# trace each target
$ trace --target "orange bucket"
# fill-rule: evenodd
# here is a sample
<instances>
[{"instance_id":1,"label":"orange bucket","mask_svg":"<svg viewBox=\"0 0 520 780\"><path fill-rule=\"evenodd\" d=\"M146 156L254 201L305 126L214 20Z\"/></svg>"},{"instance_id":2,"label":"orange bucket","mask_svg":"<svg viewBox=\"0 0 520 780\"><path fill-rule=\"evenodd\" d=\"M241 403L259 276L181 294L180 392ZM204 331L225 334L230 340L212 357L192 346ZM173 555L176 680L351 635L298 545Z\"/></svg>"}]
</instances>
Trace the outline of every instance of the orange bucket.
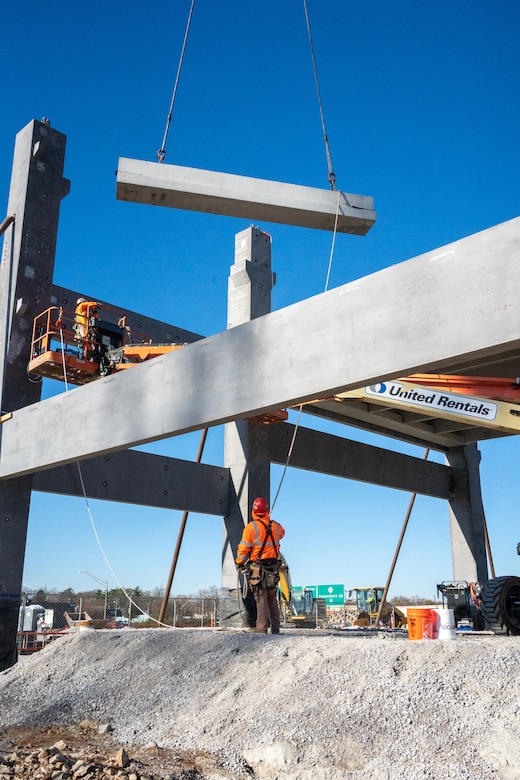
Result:
<instances>
[{"instance_id":1,"label":"orange bucket","mask_svg":"<svg viewBox=\"0 0 520 780\"><path fill-rule=\"evenodd\" d=\"M432 639L434 628L434 617L430 608L408 608L407 612L408 634L408 639L413 640Z\"/></svg>"}]
</instances>

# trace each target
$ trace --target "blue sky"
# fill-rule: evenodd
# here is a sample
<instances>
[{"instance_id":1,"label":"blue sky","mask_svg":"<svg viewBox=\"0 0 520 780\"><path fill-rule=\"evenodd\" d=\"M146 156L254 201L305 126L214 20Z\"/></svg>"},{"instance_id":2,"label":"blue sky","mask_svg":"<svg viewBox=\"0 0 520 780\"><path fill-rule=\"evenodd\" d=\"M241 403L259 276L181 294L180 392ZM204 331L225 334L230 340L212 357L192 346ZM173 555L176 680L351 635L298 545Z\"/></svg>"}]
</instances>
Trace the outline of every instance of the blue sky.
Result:
<instances>
[{"instance_id":1,"label":"blue sky","mask_svg":"<svg viewBox=\"0 0 520 780\"><path fill-rule=\"evenodd\" d=\"M520 215L519 170L520 5L513 1L362 2L308 0L327 129L339 189L374 197L379 221L366 237L337 236L329 288L336 286ZM32 119L45 117L67 137L65 176L71 180L71 193L62 203L54 281L208 336L226 327L227 277L233 258L235 234L249 225L247 221L118 202L115 198L115 172L119 156L154 161L162 139L191 0L155 5L132 1L42 4L30 1L4 9L0 37L0 71L4 74L0 130L0 212L6 211L15 134ZM165 162L327 188L327 167L302 1L197 0L168 141ZM273 515L288 529L284 547L296 584L342 583L349 587L385 582L409 500L408 494L288 469ZM84 501L33 494L23 583L31 587L89 589L95 584L78 571L88 571L116 586L96 543ZM118 580L127 587L161 588L166 580L182 514L91 501L93 520ZM437 582L452 577L447 505L439 501L418 497L389 593L433 596ZM483 495L497 574L519 573L516 545L520 535L514 512L519 503L518 439L481 444ZM280 308L324 290L331 243L330 233L262 223L273 238L273 267L277 274L272 308ZM173 593L192 592L220 582L221 523L218 518L190 515ZM154 445L148 449L194 460L200 435L194 434ZM421 456L423 450L342 428L342 435ZM209 435L204 462L222 463L222 429L213 429ZM277 491L282 469L272 467L272 495Z\"/></svg>"}]
</instances>

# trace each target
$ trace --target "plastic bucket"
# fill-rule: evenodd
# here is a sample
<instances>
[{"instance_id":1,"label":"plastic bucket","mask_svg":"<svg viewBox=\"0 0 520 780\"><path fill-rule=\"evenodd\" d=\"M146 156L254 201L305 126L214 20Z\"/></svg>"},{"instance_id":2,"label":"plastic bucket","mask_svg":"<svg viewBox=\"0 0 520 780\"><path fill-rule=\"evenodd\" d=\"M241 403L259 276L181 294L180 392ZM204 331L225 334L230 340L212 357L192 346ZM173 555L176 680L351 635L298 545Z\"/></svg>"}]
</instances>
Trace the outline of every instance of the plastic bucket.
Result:
<instances>
[{"instance_id":1,"label":"plastic bucket","mask_svg":"<svg viewBox=\"0 0 520 780\"><path fill-rule=\"evenodd\" d=\"M408 608L407 612L408 634L408 638L412 640L433 639L433 624L432 609L428 608Z\"/></svg>"},{"instance_id":2,"label":"plastic bucket","mask_svg":"<svg viewBox=\"0 0 520 780\"><path fill-rule=\"evenodd\" d=\"M442 640L453 640L457 638L456 629L456 625L454 617L454 610L446 608L437 608L432 610L434 618L434 630L435 638Z\"/></svg>"}]
</instances>

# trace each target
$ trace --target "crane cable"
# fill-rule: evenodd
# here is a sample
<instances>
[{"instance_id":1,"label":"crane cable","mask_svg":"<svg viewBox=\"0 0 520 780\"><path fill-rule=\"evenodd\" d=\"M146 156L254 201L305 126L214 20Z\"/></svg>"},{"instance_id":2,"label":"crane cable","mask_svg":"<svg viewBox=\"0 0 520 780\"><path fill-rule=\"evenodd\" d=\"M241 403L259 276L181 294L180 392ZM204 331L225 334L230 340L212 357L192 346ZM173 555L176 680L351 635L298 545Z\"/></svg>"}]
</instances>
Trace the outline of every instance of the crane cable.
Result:
<instances>
[{"instance_id":1,"label":"crane cable","mask_svg":"<svg viewBox=\"0 0 520 780\"><path fill-rule=\"evenodd\" d=\"M171 122L173 109L177 91L188 38L193 13L195 0L192 0L187 22L183 43L182 47L174 86L168 115L163 139L161 147L157 153L157 158L160 163L164 161L166 154L166 145Z\"/></svg>"},{"instance_id":2,"label":"crane cable","mask_svg":"<svg viewBox=\"0 0 520 780\"><path fill-rule=\"evenodd\" d=\"M307 1L303 0L307 28L312 60L318 100L326 153L328 169L328 180L332 190L335 190L336 177L333 169L331 156L325 122L323 106L319 82L315 55L309 16L307 5Z\"/></svg>"}]
</instances>

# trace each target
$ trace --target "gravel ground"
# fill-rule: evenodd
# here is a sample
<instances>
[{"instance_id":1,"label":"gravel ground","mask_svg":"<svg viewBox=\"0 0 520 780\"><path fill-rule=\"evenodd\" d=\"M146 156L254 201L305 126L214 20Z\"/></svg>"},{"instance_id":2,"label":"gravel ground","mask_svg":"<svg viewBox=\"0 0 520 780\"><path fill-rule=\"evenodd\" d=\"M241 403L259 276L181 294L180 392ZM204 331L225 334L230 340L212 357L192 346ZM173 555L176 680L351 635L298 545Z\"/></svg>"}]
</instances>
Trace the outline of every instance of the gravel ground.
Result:
<instances>
[{"instance_id":1,"label":"gravel ground","mask_svg":"<svg viewBox=\"0 0 520 780\"><path fill-rule=\"evenodd\" d=\"M212 770L197 777L302 780L424 780L517 780L520 776L520 637L465 634L452 641L410 641L403 632L368 635L354 631L336 632L287 630L279 636L249 634L227 630L127 630L117 631L81 631L59 639L35 655L22 657L16 666L0 675L0 724L4 727L44 728L76 725L85 720L112 726L112 738L122 745L191 752L212 757Z\"/></svg>"}]
</instances>

